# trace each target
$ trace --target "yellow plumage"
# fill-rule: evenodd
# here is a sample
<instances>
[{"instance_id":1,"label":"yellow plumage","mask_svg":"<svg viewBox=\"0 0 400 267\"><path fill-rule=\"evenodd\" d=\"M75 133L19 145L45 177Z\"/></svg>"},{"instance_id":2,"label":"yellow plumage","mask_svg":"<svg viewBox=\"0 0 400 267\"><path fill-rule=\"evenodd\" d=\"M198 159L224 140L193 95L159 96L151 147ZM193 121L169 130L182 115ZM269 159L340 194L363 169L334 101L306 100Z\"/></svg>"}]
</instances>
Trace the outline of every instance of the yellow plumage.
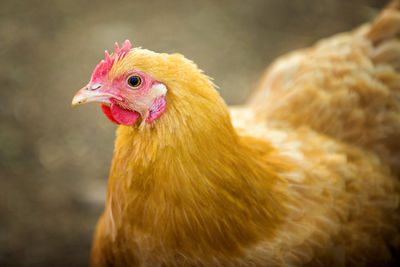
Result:
<instances>
[{"instance_id":1,"label":"yellow plumage","mask_svg":"<svg viewBox=\"0 0 400 267\"><path fill-rule=\"evenodd\" d=\"M390 263L400 245L398 208L400 193L398 177L400 133L400 103L399 99L400 77L398 71L400 54L396 37L400 30L399 26L385 35L387 13L395 14L395 22L400 25L400 14L395 5L382 14L372 26L366 25L352 33L340 35L321 42L309 49L295 52L273 64L252 101L245 106L228 109L208 78L192 62L177 54L160 54L138 48L134 49L111 69L110 77L117 77L132 69L142 71L168 87L166 111L151 124L119 126L109 180L106 207L98 224L92 252L92 265L97 266L283 266L287 265L334 266L379 266Z\"/></svg>"}]
</instances>

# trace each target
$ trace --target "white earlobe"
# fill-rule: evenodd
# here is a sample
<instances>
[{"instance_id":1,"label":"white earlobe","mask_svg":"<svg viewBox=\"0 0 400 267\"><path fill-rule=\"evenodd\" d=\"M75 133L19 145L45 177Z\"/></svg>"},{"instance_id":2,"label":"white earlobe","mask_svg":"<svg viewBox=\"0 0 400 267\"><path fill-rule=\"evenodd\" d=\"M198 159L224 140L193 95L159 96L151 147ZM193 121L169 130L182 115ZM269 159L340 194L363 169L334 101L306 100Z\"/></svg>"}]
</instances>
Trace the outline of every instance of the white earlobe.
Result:
<instances>
[{"instance_id":1,"label":"white earlobe","mask_svg":"<svg viewBox=\"0 0 400 267\"><path fill-rule=\"evenodd\" d=\"M154 85L153 84L152 89L153 93L151 93L155 96L165 96L167 92L167 89L165 85L161 83L159 83Z\"/></svg>"}]
</instances>

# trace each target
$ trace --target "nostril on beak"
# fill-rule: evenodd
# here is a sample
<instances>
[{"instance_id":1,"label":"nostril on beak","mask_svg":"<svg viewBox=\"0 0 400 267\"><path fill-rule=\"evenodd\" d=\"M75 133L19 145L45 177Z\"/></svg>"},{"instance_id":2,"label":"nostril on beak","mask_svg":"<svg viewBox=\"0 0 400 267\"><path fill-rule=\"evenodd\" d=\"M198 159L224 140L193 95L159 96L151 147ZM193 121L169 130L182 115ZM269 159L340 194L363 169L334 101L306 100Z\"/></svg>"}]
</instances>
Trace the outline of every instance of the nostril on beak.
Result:
<instances>
[{"instance_id":1,"label":"nostril on beak","mask_svg":"<svg viewBox=\"0 0 400 267\"><path fill-rule=\"evenodd\" d=\"M88 90L92 90L93 91L98 89L103 85L101 84L97 83L99 84L95 84L87 87L86 89Z\"/></svg>"}]
</instances>

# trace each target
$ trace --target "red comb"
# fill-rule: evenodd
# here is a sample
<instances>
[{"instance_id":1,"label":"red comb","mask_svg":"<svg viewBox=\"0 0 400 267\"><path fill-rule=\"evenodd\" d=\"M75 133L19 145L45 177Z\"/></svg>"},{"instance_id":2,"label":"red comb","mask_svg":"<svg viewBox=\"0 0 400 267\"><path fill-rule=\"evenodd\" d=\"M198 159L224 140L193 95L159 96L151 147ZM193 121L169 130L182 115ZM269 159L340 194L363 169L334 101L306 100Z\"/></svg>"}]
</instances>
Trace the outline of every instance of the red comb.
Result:
<instances>
[{"instance_id":1,"label":"red comb","mask_svg":"<svg viewBox=\"0 0 400 267\"><path fill-rule=\"evenodd\" d=\"M123 44L123 45L120 50L117 41L115 44L115 51L113 55L111 57L108 52L109 51L105 51L105 60L102 60L96 67L92 75L91 82L98 82L102 81L104 77L108 74L112 67L114 63L116 58L119 60L123 59L126 55L131 49L131 44L129 40L126 40Z\"/></svg>"},{"instance_id":2,"label":"red comb","mask_svg":"<svg viewBox=\"0 0 400 267\"><path fill-rule=\"evenodd\" d=\"M131 49L131 44L129 40L125 40L121 49L119 49L117 41L115 44L115 55L118 56L119 59L124 57Z\"/></svg>"}]
</instances>

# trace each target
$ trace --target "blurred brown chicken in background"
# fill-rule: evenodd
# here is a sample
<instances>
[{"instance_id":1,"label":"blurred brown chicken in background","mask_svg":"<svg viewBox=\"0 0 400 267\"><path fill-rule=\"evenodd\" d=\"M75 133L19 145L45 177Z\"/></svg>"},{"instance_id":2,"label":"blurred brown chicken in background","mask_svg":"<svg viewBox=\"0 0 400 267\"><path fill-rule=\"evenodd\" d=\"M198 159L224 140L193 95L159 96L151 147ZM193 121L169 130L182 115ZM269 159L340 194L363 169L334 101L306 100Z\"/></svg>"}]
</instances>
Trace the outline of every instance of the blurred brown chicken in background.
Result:
<instances>
[{"instance_id":1,"label":"blurred brown chicken in background","mask_svg":"<svg viewBox=\"0 0 400 267\"><path fill-rule=\"evenodd\" d=\"M241 1L127 1L112 4L106 1L98 1L94 4L88 1L8 1L3 3L0 18L1 76L0 169L0 265L58 266L87 265L94 226L104 204L105 189L112 153L115 127L106 121L95 106L85 106L86 112L73 112L70 108L70 99L77 87L84 83L104 49L117 40L131 39L134 46L142 46L156 51L179 52L192 59L211 76L220 88L221 95L230 104L242 103L251 92L269 61L286 52L310 45L323 37L352 29L360 24L371 20L388 1L334 0L286 1L268 1L260 0L245 4ZM76 128L86 122L86 128Z\"/></svg>"}]
</instances>

